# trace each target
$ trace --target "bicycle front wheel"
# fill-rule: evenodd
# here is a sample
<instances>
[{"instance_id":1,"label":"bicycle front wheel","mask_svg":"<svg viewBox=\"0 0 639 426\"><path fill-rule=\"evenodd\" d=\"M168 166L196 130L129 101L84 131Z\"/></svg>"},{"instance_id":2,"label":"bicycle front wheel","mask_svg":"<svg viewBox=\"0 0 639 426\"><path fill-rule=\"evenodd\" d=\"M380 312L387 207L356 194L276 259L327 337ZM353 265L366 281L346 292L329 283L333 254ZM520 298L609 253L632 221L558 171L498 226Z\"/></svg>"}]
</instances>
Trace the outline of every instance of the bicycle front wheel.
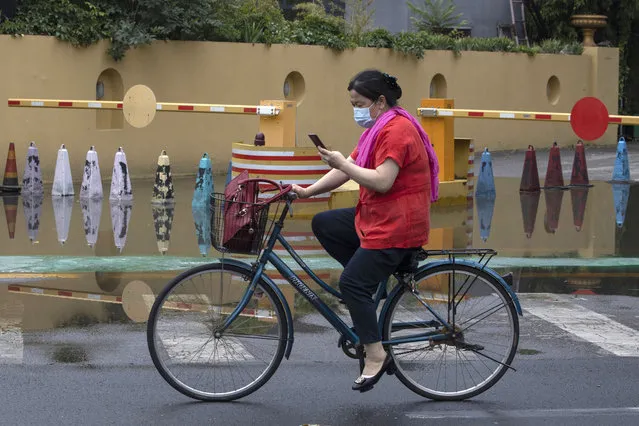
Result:
<instances>
[{"instance_id":1,"label":"bicycle front wheel","mask_svg":"<svg viewBox=\"0 0 639 426\"><path fill-rule=\"evenodd\" d=\"M384 340L390 342L390 349L395 361L397 377L409 388L420 395L437 400L461 400L475 396L487 390L501 378L514 358L519 340L519 326L517 314L512 299L505 289L490 275L478 269L461 264L451 265L445 264L417 274L415 278L415 292L406 285L394 296L385 319L383 331Z\"/></svg>"},{"instance_id":2,"label":"bicycle front wheel","mask_svg":"<svg viewBox=\"0 0 639 426\"><path fill-rule=\"evenodd\" d=\"M251 269L219 263L193 268L177 277L165 287L156 300L151 311L147 327L147 342L154 365L165 380L178 391L192 398L205 401L229 401L248 395L266 383L278 367L284 354L288 327L283 307L277 295L264 281L260 280L247 305L226 329L222 328L245 294L250 283Z\"/></svg>"}]
</instances>

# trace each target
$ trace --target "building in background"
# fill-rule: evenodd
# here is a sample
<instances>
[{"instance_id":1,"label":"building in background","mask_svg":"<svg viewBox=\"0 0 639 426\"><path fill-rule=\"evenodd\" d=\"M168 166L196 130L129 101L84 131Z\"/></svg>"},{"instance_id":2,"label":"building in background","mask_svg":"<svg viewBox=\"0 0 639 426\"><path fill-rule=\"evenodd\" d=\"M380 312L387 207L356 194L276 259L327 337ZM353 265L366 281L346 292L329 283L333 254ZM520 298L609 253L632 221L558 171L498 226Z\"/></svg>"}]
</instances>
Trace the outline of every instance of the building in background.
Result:
<instances>
[{"instance_id":1,"label":"building in background","mask_svg":"<svg viewBox=\"0 0 639 426\"><path fill-rule=\"evenodd\" d=\"M512 20L510 0L453 0L457 13L463 14L462 19L467 21L467 25L456 28L473 37L486 37L511 36ZM374 27L385 28L394 33L412 30L411 13L406 0L374 0ZM412 0L413 4L420 7L424 4L424 0Z\"/></svg>"},{"instance_id":2,"label":"building in background","mask_svg":"<svg viewBox=\"0 0 639 426\"><path fill-rule=\"evenodd\" d=\"M0 0L0 23L5 17L10 19L14 17L17 6L17 0Z\"/></svg>"}]
</instances>

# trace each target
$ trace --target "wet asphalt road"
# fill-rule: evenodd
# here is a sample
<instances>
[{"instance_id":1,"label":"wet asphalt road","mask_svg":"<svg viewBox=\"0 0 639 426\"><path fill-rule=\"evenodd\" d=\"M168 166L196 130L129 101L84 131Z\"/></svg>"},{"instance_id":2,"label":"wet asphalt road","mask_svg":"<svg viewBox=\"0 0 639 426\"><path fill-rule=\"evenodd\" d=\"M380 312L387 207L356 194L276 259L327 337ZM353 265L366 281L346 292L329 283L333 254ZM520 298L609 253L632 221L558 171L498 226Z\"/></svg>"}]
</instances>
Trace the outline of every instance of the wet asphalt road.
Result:
<instances>
[{"instance_id":1,"label":"wet asphalt road","mask_svg":"<svg viewBox=\"0 0 639 426\"><path fill-rule=\"evenodd\" d=\"M335 363L309 362L299 358L299 353L296 360L286 362L267 385L254 394L234 403L206 403L194 402L176 393L150 368L123 367L119 366L93 369L60 366L0 369L0 378L3 384L2 424L83 424L106 425L114 424L139 425L213 424L218 425L295 425L307 424L338 425L508 424L529 425L548 424L561 425L636 425L639 420L638 395L639 372L636 359L592 358L586 355L582 358L557 360L518 360L516 373L509 373L495 388L472 400L460 403L430 402L413 394L394 378L386 377L369 393L359 394L349 389L355 366L346 360Z\"/></svg>"},{"instance_id":2,"label":"wet asphalt road","mask_svg":"<svg viewBox=\"0 0 639 426\"><path fill-rule=\"evenodd\" d=\"M307 315L296 321L296 340L290 360L284 361L271 380L257 392L234 403L198 403L180 394L163 381L152 365L148 354L143 324L99 324L87 327L57 329L45 332L24 332L23 358L17 365L0 360L0 380L3 390L0 400L0 424L22 425L41 424L90 424L163 425L186 424L245 425L295 425L310 424L333 425L515 424L520 425L636 425L639 420L639 299L628 296L522 295L522 305L531 309L521 319L519 352L513 365L518 371L508 373L492 389L466 402L444 403L425 400L404 387L395 377L385 376L371 392L360 394L349 390L357 371L356 361L346 358L336 346L336 335L318 315ZM619 356L597 338L579 333L594 326L574 324L563 330L552 320L553 310L543 319L533 308L541 296L544 306L561 308L596 318L599 326L623 327L630 330L625 347L637 351L635 356ZM59 347L81 348L82 357L60 358Z\"/></svg>"}]
</instances>

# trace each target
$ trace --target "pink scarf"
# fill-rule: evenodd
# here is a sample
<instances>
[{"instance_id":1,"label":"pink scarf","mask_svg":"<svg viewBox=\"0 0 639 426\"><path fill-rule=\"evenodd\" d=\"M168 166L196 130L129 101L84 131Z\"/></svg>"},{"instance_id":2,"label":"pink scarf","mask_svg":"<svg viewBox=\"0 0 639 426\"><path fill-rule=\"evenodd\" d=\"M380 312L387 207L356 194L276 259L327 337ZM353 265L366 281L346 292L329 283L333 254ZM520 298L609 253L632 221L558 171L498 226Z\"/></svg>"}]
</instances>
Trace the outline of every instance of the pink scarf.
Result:
<instances>
[{"instance_id":1,"label":"pink scarf","mask_svg":"<svg viewBox=\"0 0 639 426\"><path fill-rule=\"evenodd\" d=\"M396 106L378 117L373 127L363 132L358 143L358 154L356 162L357 166L368 168L372 160L374 150L378 134L385 125L398 115L407 118L412 123L419 133L427 152L430 166L431 188L431 202L437 201L439 196L439 180L438 176L439 170L438 160L431 144L428 136L418 121L404 109L398 106Z\"/></svg>"}]
</instances>

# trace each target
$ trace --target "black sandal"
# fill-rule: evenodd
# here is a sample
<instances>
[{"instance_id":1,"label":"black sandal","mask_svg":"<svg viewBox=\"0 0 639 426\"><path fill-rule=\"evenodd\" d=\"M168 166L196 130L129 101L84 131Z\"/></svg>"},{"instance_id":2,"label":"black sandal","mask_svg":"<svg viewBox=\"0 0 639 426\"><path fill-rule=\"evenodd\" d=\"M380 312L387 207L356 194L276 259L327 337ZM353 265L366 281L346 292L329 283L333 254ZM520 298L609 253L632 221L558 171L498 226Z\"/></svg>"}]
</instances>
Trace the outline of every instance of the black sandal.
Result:
<instances>
[{"instance_id":1,"label":"black sandal","mask_svg":"<svg viewBox=\"0 0 639 426\"><path fill-rule=\"evenodd\" d=\"M393 363L393 360L390 354L387 354L385 359L379 372L373 376L368 377L361 375L356 379L351 389L362 392L365 392L373 388L374 386L380 379Z\"/></svg>"}]
</instances>

